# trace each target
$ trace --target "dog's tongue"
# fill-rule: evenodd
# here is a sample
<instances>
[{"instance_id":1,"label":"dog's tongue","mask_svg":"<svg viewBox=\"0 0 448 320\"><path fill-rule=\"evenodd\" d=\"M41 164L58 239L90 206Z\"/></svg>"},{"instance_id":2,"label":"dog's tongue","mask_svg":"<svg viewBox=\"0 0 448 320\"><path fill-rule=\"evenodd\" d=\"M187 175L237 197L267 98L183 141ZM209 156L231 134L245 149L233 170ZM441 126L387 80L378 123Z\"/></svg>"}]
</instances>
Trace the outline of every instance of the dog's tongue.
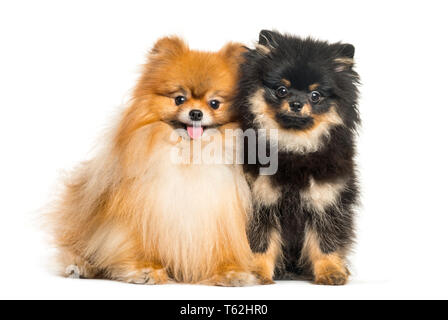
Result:
<instances>
[{"instance_id":1,"label":"dog's tongue","mask_svg":"<svg viewBox=\"0 0 448 320\"><path fill-rule=\"evenodd\" d=\"M187 131L189 135L192 139L197 139L201 137L203 133L204 130L202 126L198 125L200 126L187 126Z\"/></svg>"}]
</instances>

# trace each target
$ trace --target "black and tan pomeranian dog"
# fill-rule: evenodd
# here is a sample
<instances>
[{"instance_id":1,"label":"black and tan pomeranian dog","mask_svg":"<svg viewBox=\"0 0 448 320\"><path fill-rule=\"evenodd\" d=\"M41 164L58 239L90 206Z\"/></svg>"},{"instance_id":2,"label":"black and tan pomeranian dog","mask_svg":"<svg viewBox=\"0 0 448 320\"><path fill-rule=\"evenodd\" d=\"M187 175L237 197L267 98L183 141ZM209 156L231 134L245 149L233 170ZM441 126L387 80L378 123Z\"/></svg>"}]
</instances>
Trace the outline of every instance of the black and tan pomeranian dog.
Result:
<instances>
[{"instance_id":1,"label":"black and tan pomeranian dog","mask_svg":"<svg viewBox=\"0 0 448 320\"><path fill-rule=\"evenodd\" d=\"M347 282L349 274L346 257L354 238L354 207L357 203L358 191L354 159L356 129L360 122L357 106L359 77L353 69L354 45L338 43L333 44L308 38L303 39L270 31L262 31L256 49L246 52L246 61L241 67L242 78L235 107L239 110L244 129L255 129L258 141L265 138L272 153L278 152L278 171L271 175L260 175L261 162L246 163L245 169L252 191L254 213L248 228L248 236L252 249L256 254L258 272L268 283L274 279L288 279L300 277L313 278L316 284L341 285ZM257 150L249 148L246 141L247 160Z\"/></svg>"}]
</instances>

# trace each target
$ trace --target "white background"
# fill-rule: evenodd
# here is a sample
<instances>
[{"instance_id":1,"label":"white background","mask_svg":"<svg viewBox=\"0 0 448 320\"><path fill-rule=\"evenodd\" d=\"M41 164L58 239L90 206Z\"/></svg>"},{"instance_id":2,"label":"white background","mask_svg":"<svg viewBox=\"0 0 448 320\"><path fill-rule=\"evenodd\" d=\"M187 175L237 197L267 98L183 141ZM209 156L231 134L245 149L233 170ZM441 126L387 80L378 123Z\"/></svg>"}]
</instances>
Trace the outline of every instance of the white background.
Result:
<instances>
[{"instance_id":1,"label":"white background","mask_svg":"<svg viewBox=\"0 0 448 320\"><path fill-rule=\"evenodd\" d=\"M0 261L0 298L70 298L205 299L416 298L448 298L446 273L448 266L447 152L448 108L446 94L448 74L447 65L447 1L260 1L79 1L1 1L0 8ZM280 31L335 41L341 40L355 44L357 67L363 82L360 106L363 122L359 140L359 160L363 193L363 207L359 210L358 229L358 244L352 259L353 278L346 287L323 287L301 282L285 282L271 286L244 288L224 288L178 285L152 287L121 284L109 281L72 280L55 277L48 269L50 249L38 225L38 215L51 199L62 171L89 157L90 150L128 98L146 54L156 39L164 35L179 34L188 40L192 48L216 50L229 40L253 44L262 28L274 28Z\"/></svg>"}]
</instances>

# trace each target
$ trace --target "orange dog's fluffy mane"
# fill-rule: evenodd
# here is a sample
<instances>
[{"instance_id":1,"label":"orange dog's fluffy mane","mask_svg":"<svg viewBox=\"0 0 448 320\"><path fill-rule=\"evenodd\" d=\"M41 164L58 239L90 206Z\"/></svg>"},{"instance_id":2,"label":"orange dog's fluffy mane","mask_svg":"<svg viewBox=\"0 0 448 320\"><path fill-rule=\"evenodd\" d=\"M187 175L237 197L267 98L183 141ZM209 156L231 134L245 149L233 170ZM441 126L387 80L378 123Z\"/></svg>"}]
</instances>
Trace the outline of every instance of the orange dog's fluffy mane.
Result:
<instances>
[{"instance_id":1,"label":"orange dog's fluffy mane","mask_svg":"<svg viewBox=\"0 0 448 320\"><path fill-rule=\"evenodd\" d=\"M174 130L168 121L176 117L177 107L172 103L173 95L180 87L189 88L193 103L204 106L207 93L219 89L224 100L222 109L210 111L218 126L228 126L234 119L229 107L237 77L238 64L243 50L241 45L229 44L216 54L190 50L183 41L175 37L168 37L158 41L151 52L140 79L134 91L130 106L125 110L118 124L100 152L91 160L81 165L66 183L66 189L57 207L50 215L52 231L56 245L60 252L59 258L63 273L67 266L75 265L83 277L101 277L127 281L134 279L141 270L166 270L166 275L176 281L193 283L207 280L226 270L247 271L251 269L252 257L245 231L250 202L250 192L239 166L235 165L198 165L174 164L170 159L170 151L175 143L169 139ZM180 141L188 148L190 142ZM160 275L161 282L166 279Z\"/></svg>"}]
</instances>

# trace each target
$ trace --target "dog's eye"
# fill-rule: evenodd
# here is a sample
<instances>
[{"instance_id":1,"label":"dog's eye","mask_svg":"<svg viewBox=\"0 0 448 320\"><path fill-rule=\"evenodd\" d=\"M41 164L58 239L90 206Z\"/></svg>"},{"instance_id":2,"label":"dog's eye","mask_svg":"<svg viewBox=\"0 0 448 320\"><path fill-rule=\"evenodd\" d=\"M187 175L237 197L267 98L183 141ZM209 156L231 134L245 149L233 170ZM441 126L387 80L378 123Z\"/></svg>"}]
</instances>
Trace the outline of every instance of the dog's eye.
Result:
<instances>
[{"instance_id":1,"label":"dog's eye","mask_svg":"<svg viewBox=\"0 0 448 320\"><path fill-rule=\"evenodd\" d=\"M216 110L217 109L220 107L221 102L217 100L211 100L209 103L210 107Z\"/></svg>"},{"instance_id":2,"label":"dog's eye","mask_svg":"<svg viewBox=\"0 0 448 320\"><path fill-rule=\"evenodd\" d=\"M320 92L316 91L312 91L314 92L311 92L310 97L312 102L314 103L318 103L321 99L322 96L321 96Z\"/></svg>"},{"instance_id":3,"label":"dog's eye","mask_svg":"<svg viewBox=\"0 0 448 320\"><path fill-rule=\"evenodd\" d=\"M281 86L276 89L276 93L277 97L282 98L286 97L288 93L288 89L284 86Z\"/></svg>"},{"instance_id":4,"label":"dog's eye","mask_svg":"<svg viewBox=\"0 0 448 320\"><path fill-rule=\"evenodd\" d=\"M187 101L185 100L187 100L185 96L178 96L175 98L175 102L177 106L181 105Z\"/></svg>"}]
</instances>

